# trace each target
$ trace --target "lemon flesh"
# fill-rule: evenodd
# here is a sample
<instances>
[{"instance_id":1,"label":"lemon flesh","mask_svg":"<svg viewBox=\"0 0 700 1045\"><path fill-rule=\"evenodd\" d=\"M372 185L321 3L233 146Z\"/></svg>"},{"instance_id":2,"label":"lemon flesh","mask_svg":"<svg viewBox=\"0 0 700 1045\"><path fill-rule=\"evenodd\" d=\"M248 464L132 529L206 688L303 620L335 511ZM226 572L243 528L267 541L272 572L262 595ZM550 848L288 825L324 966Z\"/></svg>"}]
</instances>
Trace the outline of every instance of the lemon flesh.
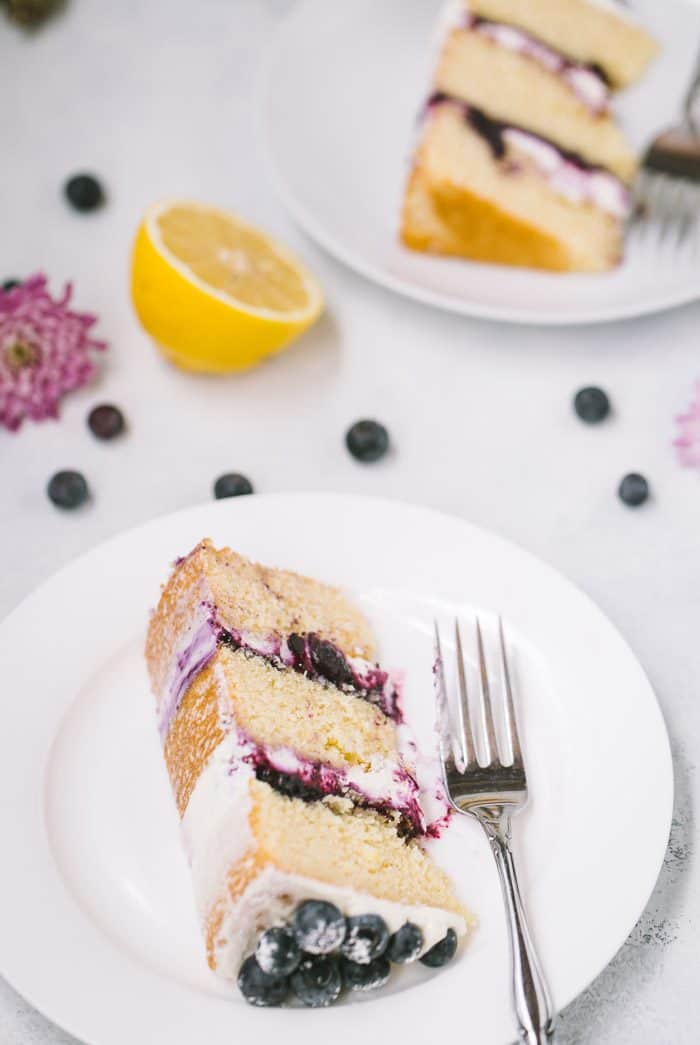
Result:
<instances>
[{"instance_id":1,"label":"lemon flesh","mask_svg":"<svg viewBox=\"0 0 700 1045\"><path fill-rule=\"evenodd\" d=\"M231 213L208 206L186 202L173 202L152 207L137 232L132 261L131 290L133 303L142 324L168 359L182 368L217 373L247 369L289 344L317 319L324 305L320 288L309 272L284 248Z\"/></svg>"}]
</instances>

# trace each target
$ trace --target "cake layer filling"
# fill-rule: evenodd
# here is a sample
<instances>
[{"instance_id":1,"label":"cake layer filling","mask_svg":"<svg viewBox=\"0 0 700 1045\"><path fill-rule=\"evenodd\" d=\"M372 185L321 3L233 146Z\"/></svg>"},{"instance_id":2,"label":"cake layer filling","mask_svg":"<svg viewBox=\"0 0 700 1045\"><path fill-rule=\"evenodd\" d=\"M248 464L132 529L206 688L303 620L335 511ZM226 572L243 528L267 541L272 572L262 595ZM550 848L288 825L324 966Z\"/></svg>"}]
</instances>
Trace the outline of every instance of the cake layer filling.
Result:
<instances>
[{"instance_id":1,"label":"cake layer filling","mask_svg":"<svg viewBox=\"0 0 700 1045\"><path fill-rule=\"evenodd\" d=\"M243 768L254 772L257 778L282 794L308 802L320 801L332 796L347 800L354 806L372 810L392 820L402 836L413 837L426 835L433 826L426 823L420 800L420 788L414 776L400 763L387 764L367 769L352 767L342 770L328 764L310 760L289 748L277 748L256 742L241 729L237 729L230 748L229 771L233 775Z\"/></svg>"},{"instance_id":2,"label":"cake layer filling","mask_svg":"<svg viewBox=\"0 0 700 1045\"><path fill-rule=\"evenodd\" d=\"M575 204L591 204L620 220L627 216L630 206L630 193L624 184L608 170L589 163L579 154L563 149L554 143L526 129L497 120L471 105L444 92L437 91L428 99L427 111L444 104L458 107L473 131L480 135L489 147L495 160L502 161L506 159L509 147L527 156L537 169L552 191ZM513 173L518 173L515 165Z\"/></svg>"},{"instance_id":3,"label":"cake layer filling","mask_svg":"<svg viewBox=\"0 0 700 1045\"><path fill-rule=\"evenodd\" d=\"M220 644L258 656L280 670L291 669L315 681L333 686L368 702L380 709L387 717L398 724L402 721L399 687L388 672L364 658L348 656L333 643L315 634L301 635L293 633L284 638L274 634L260 635L248 631L226 628L218 621L214 606L202 601L196 620L176 652L164 699L158 709L160 740L165 740L182 698L192 681L210 662Z\"/></svg>"},{"instance_id":4,"label":"cake layer filling","mask_svg":"<svg viewBox=\"0 0 700 1045\"><path fill-rule=\"evenodd\" d=\"M603 73L599 68L569 59L534 36L516 27L496 22L469 13L464 16L463 27L480 34L499 46L531 59L564 81L584 105L596 115L607 113L610 99L610 92Z\"/></svg>"}]
</instances>

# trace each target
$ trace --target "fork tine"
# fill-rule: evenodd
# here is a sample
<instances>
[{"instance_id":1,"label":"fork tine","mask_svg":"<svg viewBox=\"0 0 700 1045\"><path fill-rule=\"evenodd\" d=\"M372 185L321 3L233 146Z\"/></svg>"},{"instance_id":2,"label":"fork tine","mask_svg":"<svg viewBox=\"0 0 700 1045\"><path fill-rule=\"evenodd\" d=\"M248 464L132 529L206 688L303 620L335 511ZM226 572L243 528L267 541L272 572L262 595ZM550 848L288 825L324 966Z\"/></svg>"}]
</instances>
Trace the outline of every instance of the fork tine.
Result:
<instances>
[{"instance_id":1,"label":"fork tine","mask_svg":"<svg viewBox=\"0 0 700 1045\"><path fill-rule=\"evenodd\" d=\"M439 738L440 754L444 772L446 774L455 768L449 710L438 622L434 620L434 627L435 636L434 647L435 651L434 670L435 678L438 734Z\"/></svg>"},{"instance_id":2,"label":"fork tine","mask_svg":"<svg viewBox=\"0 0 700 1045\"><path fill-rule=\"evenodd\" d=\"M502 674L506 700L506 725L514 767L523 768L523 759L517 724L510 676L502 617L499 615L499 638Z\"/></svg>"},{"instance_id":3,"label":"fork tine","mask_svg":"<svg viewBox=\"0 0 700 1045\"><path fill-rule=\"evenodd\" d=\"M459 700L458 706L460 726L460 737L465 769L469 768L476 760L469 706L469 701L464 662L464 655L458 618L455 618L455 632L458 674Z\"/></svg>"},{"instance_id":4,"label":"fork tine","mask_svg":"<svg viewBox=\"0 0 700 1045\"><path fill-rule=\"evenodd\" d=\"M479 618L476 617L476 629L479 664L480 683L482 706L487 743L486 748L487 765L500 762L491 700L487 667Z\"/></svg>"}]
</instances>

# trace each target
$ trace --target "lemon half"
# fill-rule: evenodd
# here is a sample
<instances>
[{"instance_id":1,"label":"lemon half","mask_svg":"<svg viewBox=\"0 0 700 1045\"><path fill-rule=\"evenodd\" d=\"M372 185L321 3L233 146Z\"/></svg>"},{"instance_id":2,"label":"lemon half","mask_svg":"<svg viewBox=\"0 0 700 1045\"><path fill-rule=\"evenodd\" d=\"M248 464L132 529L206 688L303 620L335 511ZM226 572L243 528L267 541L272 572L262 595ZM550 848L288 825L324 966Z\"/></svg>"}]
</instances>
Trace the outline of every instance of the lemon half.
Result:
<instances>
[{"instance_id":1,"label":"lemon half","mask_svg":"<svg viewBox=\"0 0 700 1045\"><path fill-rule=\"evenodd\" d=\"M323 295L316 280L293 255L261 231L242 221L235 214L207 205L186 201L169 201L151 206L138 230L133 250L131 284L132 301L143 326L170 361L185 369L221 373L247 369L289 344L317 319L323 308Z\"/></svg>"}]
</instances>

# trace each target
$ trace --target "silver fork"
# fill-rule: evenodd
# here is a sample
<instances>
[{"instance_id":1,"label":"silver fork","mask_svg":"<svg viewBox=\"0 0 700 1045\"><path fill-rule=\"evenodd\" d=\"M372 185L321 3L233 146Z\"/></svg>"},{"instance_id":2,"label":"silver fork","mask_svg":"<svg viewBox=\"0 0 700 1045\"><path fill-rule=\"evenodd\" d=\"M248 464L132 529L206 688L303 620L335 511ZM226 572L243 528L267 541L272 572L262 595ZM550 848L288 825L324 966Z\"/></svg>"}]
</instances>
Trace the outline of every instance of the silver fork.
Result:
<instances>
[{"instance_id":1,"label":"silver fork","mask_svg":"<svg viewBox=\"0 0 700 1045\"><path fill-rule=\"evenodd\" d=\"M459 620L454 621L458 684L457 700L449 702L438 623L435 621L435 673L441 762L449 800L456 811L475 817L485 831L495 858L506 908L512 967L512 998L521 1041L529 1045L541 1045L554 1041L554 1009L528 927L511 849L511 818L524 807L528 797L526 775L515 715L512 689L502 622L499 617L499 634L504 730L508 740L508 757L503 758L499 748L481 627L477 617L476 628L481 712L478 725L471 714ZM455 729L452 725L451 705L456 709L458 722ZM477 753L481 748L487 764L479 764Z\"/></svg>"},{"instance_id":2,"label":"silver fork","mask_svg":"<svg viewBox=\"0 0 700 1045\"><path fill-rule=\"evenodd\" d=\"M675 229L675 241L680 245L691 232L696 232L700 210L700 55L696 63L691 83L684 100L681 124L666 129L655 137L645 153L634 185L630 229L644 233L652 222L658 227L661 242Z\"/></svg>"}]
</instances>

